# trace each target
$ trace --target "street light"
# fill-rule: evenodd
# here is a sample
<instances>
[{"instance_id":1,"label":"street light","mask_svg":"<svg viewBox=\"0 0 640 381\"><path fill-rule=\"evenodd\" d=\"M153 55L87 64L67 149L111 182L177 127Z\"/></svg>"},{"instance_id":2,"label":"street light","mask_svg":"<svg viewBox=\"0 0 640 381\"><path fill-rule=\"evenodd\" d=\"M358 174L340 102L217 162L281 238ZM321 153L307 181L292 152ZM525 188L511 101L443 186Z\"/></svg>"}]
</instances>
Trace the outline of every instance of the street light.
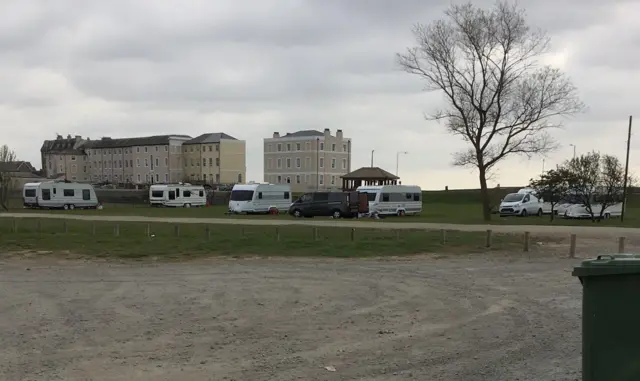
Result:
<instances>
[{"instance_id":1,"label":"street light","mask_svg":"<svg viewBox=\"0 0 640 381\"><path fill-rule=\"evenodd\" d=\"M573 157L575 160L576 156L576 145L574 144L568 144L573 147Z\"/></svg>"},{"instance_id":2,"label":"street light","mask_svg":"<svg viewBox=\"0 0 640 381\"><path fill-rule=\"evenodd\" d=\"M396 176L398 176L399 170L399 156L402 154L406 154L410 153L407 151L399 151L398 153L397 151L396 166Z\"/></svg>"},{"instance_id":3,"label":"street light","mask_svg":"<svg viewBox=\"0 0 640 381\"><path fill-rule=\"evenodd\" d=\"M371 150L371 168L373 168L373 162L374 154L375 150Z\"/></svg>"}]
</instances>

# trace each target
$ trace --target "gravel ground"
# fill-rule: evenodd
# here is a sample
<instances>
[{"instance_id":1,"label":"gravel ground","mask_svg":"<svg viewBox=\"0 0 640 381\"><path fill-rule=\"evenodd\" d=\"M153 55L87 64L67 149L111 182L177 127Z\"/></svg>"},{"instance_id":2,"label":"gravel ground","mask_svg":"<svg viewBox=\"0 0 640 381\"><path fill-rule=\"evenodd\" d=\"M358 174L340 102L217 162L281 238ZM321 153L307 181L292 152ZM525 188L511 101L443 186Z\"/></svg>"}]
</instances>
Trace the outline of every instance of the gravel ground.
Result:
<instances>
[{"instance_id":1,"label":"gravel ground","mask_svg":"<svg viewBox=\"0 0 640 381\"><path fill-rule=\"evenodd\" d=\"M182 218L160 217L131 216L91 215L80 215L41 213L0 213L0 218L33 218L66 219L89 221L153 222L216 224L271 226L301 225L306 226L390 229L414 229L437 230L444 229L462 231L483 231L490 229L498 233L521 233L527 231L533 234L553 236L567 236L574 233L582 237L616 238L620 236L640 239L640 229L635 228L604 226L595 226L587 221L584 226L542 225L512 225L458 224L412 222L364 221L345 219L336 220L330 219L316 219L312 220L302 219L262 219L258 218L250 219L218 218Z\"/></svg>"},{"instance_id":2,"label":"gravel ground","mask_svg":"<svg viewBox=\"0 0 640 381\"><path fill-rule=\"evenodd\" d=\"M284 259L212 259L183 263L121 263L0 255L0 343L0 380L229 380L470 380L580 380L580 337L581 285L569 272L578 261L548 256L527 259L519 255L494 254L467 256L431 256L370 260Z\"/></svg>"}]
</instances>

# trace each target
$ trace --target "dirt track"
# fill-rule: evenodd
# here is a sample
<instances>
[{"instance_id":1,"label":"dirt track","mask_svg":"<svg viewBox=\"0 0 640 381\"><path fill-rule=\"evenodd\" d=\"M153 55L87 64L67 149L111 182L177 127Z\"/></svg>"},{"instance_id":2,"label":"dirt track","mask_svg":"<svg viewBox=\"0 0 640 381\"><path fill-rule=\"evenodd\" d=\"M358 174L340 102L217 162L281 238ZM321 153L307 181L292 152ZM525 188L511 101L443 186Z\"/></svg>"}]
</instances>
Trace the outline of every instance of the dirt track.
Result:
<instances>
[{"instance_id":1,"label":"dirt track","mask_svg":"<svg viewBox=\"0 0 640 381\"><path fill-rule=\"evenodd\" d=\"M358 228L393 229L395 230L410 229L438 230L442 229L462 231L483 231L490 229L499 233L519 233L527 231L531 233L550 236L578 234L584 237L596 237L609 238L622 236L640 238L640 228L611 227L544 225L485 225L430 223L343 220L321 219L310 220L288 219L258 219L210 218L182 218L160 217L129 216L95 215L79 215L40 213L0 213L0 218L36 218L67 219L93 221L149 222L194 223L248 225L271 226L278 225L282 226L287 225L323 226Z\"/></svg>"},{"instance_id":2,"label":"dirt track","mask_svg":"<svg viewBox=\"0 0 640 381\"><path fill-rule=\"evenodd\" d=\"M0 285L3 289L0 307L0 380L155 380L385 380L537 380L579 380L580 361L580 282L569 274L574 261L548 257L534 260L479 255L470 257L419 257L401 260L365 260L219 259L177 264L121 264L45 259L19 259L0 255ZM335 367L335 373L324 367Z\"/></svg>"}]
</instances>

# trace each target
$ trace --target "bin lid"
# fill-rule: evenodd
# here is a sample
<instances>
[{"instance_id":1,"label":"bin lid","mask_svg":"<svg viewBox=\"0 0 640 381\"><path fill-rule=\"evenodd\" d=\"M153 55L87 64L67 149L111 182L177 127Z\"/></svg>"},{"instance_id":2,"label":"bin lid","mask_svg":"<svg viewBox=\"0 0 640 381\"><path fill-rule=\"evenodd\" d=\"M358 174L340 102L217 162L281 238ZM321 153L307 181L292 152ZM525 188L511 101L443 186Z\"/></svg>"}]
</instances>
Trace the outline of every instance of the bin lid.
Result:
<instances>
[{"instance_id":1,"label":"bin lid","mask_svg":"<svg viewBox=\"0 0 640 381\"><path fill-rule=\"evenodd\" d=\"M582 261L580 265L575 267L572 273L573 276L582 277L591 276L614 275L636 274L640 274L640 255L636 254L616 254L614 255L600 255L596 258Z\"/></svg>"}]
</instances>

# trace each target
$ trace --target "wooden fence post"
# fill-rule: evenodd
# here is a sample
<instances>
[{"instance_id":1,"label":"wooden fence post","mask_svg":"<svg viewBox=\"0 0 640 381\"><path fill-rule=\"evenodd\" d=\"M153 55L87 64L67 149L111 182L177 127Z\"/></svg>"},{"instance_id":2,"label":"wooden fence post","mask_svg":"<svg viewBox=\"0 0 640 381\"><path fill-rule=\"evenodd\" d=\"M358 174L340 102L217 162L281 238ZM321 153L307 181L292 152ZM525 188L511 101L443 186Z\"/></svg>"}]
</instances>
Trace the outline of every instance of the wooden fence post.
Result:
<instances>
[{"instance_id":1,"label":"wooden fence post","mask_svg":"<svg viewBox=\"0 0 640 381\"><path fill-rule=\"evenodd\" d=\"M355 240L355 235L356 229L354 228L351 229L350 238L353 243Z\"/></svg>"},{"instance_id":2,"label":"wooden fence post","mask_svg":"<svg viewBox=\"0 0 640 381\"><path fill-rule=\"evenodd\" d=\"M618 246L618 253L622 253L621 254L625 252L625 237L619 237Z\"/></svg>"},{"instance_id":3,"label":"wooden fence post","mask_svg":"<svg viewBox=\"0 0 640 381\"><path fill-rule=\"evenodd\" d=\"M211 235L211 230L209 225L206 225L205 229L206 237L207 241L210 241Z\"/></svg>"},{"instance_id":4,"label":"wooden fence post","mask_svg":"<svg viewBox=\"0 0 640 381\"><path fill-rule=\"evenodd\" d=\"M485 245L488 249L489 248L492 246L492 229L491 231L490 229L486 231L486 240Z\"/></svg>"},{"instance_id":5,"label":"wooden fence post","mask_svg":"<svg viewBox=\"0 0 640 381\"><path fill-rule=\"evenodd\" d=\"M577 238L576 234L571 234L570 239L570 244L569 257L571 258L575 258L576 246L576 242Z\"/></svg>"},{"instance_id":6,"label":"wooden fence post","mask_svg":"<svg viewBox=\"0 0 640 381\"><path fill-rule=\"evenodd\" d=\"M18 225L17 218L13 218L13 224L12 229L13 233L17 233L18 231Z\"/></svg>"},{"instance_id":7,"label":"wooden fence post","mask_svg":"<svg viewBox=\"0 0 640 381\"><path fill-rule=\"evenodd\" d=\"M525 252L529 252L530 244L530 232L526 231L525 233L524 231L524 238L523 251Z\"/></svg>"},{"instance_id":8,"label":"wooden fence post","mask_svg":"<svg viewBox=\"0 0 640 381\"><path fill-rule=\"evenodd\" d=\"M118 237L120 234L119 225L117 222L114 227L114 236Z\"/></svg>"},{"instance_id":9,"label":"wooden fence post","mask_svg":"<svg viewBox=\"0 0 640 381\"><path fill-rule=\"evenodd\" d=\"M445 245L447 241L447 233L445 229L441 229L441 241L442 245Z\"/></svg>"}]
</instances>

